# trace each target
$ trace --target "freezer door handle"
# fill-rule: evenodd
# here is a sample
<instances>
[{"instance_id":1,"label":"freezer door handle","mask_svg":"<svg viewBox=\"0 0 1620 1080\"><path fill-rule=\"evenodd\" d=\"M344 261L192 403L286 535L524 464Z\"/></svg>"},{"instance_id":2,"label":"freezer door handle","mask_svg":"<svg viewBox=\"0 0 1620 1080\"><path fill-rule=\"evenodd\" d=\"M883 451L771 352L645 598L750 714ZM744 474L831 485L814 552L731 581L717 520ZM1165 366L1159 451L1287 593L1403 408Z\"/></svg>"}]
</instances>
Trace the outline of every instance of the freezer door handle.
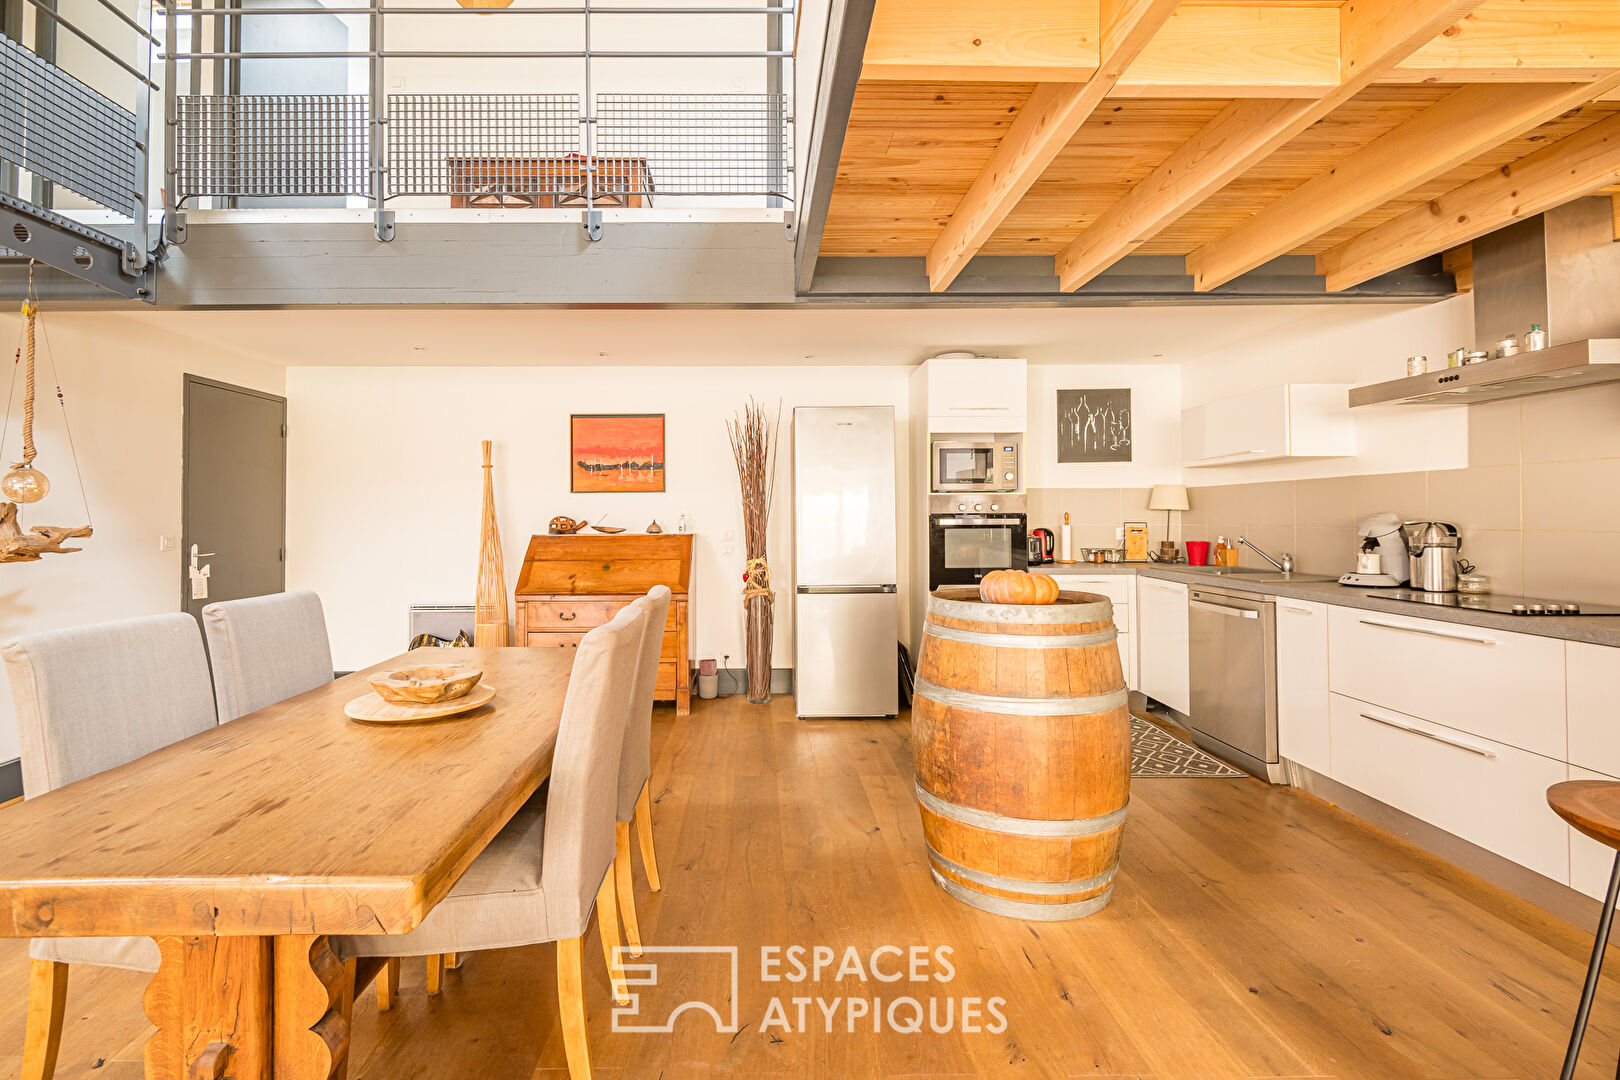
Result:
<instances>
[{"instance_id":1,"label":"freezer door handle","mask_svg":"<svg viewBox=\"0 0 1620 1080\"><path fill-rule=\"evenodd\" d=\"M897 587L894 583L883 585L844 585L820 586L800 585L796 587L796 594L891 594L897 592Z\"/></svg>"}]
</instances>

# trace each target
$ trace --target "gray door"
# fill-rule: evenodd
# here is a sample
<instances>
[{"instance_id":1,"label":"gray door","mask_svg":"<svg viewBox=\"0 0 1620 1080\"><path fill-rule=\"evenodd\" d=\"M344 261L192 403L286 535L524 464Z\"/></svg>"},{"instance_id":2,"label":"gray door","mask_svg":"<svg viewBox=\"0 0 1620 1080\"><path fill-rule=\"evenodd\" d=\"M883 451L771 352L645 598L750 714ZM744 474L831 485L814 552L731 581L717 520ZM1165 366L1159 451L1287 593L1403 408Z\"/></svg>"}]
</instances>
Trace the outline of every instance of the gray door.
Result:
<instances>
[{"instance_id":1,"label":"gray door","mask_svg":"<svg viewBox=\"0 0 1620 1080\"><path fill-rule=\"evenodd\" d=\"M207 603L279 592L285 588L285 557L286 400L280 397L187 375L184 386L184 468L180 573L183 608L196 616ZM189 575L190 548L195 543L199 548L202 563L211 566L206 599L193 599Z\"/></svg>"}]
</instances>

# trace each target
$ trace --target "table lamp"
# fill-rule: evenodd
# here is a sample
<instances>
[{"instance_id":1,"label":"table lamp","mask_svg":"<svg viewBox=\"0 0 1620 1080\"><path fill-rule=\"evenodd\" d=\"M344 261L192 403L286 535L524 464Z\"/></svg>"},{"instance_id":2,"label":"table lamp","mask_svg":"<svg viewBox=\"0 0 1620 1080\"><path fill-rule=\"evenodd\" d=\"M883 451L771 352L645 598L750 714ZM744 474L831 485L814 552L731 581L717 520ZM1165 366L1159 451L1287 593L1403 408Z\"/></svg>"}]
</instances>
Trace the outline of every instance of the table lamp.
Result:
<instances>
[{"instance_id":1,"label":"table lamp","mask_svg":"<svg viewBox=\"0 0 1620 1080\"><path fill-rule=\"evenodd\" d=\"M1166 534L1160 545L1160 561L1174 561L1177 545L1169 538L1170 530L1170 512L1190 510L1190 505L1187 487L1182 484L1156 484L1151 490L1148 507L1150 511L1166 511Z\"/></svg>"}]
</instances>

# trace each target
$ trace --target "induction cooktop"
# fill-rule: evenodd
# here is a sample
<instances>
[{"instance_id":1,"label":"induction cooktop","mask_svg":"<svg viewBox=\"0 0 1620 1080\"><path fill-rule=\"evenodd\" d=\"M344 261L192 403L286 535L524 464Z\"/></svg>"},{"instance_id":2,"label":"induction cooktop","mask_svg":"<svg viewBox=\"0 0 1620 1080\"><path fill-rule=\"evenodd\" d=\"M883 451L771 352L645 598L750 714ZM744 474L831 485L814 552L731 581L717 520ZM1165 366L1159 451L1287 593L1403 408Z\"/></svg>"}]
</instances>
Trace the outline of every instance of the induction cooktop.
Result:
<instances>
[{"instance_id":1,"label":"induction cooktop","mask_svg":"<svg viewBox=\"0 0 1620 1080\"><path fill-rule=\"evenodd\" d=\"M1421 604L1529 617L1544 616L1620 616L1620 607L1607 605L1488 593L1431 592L1406 588L1377 589L1372 595Z\"/></svg>"}]
</instances>

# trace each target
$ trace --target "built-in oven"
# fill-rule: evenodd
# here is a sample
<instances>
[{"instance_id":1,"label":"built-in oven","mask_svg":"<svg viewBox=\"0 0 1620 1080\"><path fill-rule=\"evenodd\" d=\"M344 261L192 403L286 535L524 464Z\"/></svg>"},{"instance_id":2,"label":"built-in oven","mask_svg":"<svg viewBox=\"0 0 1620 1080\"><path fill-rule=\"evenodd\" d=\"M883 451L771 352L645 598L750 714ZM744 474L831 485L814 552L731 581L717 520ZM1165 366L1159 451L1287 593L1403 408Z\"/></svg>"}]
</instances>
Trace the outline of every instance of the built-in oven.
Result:
<instances>
[{"instance_id":1,"label":"built-in oven","mask_svg":"<svg viewBox=\"0 0 1620 1080\"><path fill-rule=\"evenodd\" d=\"M1021 435L998 435L979 439L935 440L931 442L932 492L1014 492L1019 490L1019 463Z\"/></svg>"},{"instance_id":2,"label":"built-in oven","mask_svg":"<svg viewBox=\"0 0 1620 1080\"><path fill-rule=\"evenodd\" d=\"M1028 564L1026 515L1022 513L967 513L959 512L930 514L929 523L929 590L951 585L977 585L986 574L997 569L1026 569Z\"/></svg>"}]
</instances>

